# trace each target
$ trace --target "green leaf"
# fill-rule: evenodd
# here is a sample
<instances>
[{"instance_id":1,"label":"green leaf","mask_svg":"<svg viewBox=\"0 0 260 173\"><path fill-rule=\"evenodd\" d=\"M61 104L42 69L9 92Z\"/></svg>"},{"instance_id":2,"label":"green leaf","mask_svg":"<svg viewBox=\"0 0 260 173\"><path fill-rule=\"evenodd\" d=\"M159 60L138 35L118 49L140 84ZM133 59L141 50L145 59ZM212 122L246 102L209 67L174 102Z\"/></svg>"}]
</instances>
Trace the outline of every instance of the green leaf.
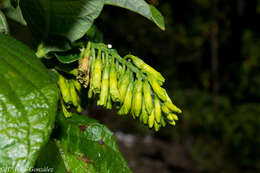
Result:
<instances>
[{"instance_id":1,"label":"green leaf","mask_svg":"<svg viewBox=\"0 0 260 173\"><path fill-rule=\"evenodd\" d=\"M79 53L71 54L58 54L56 53L55 55L60 62L65 64L69 64L78 60L79 58Z\"/></svg>"},{"instance_id":2,"label":"green leaf","mask_svg":"<svg viewBox=\"0 0 260 173\"><path fill-rule=\"evenodd\" d=\"M48 168L53 169L50 171L48 172L62 173L66 172L66 168L62 158L62 156L56 142L52 140L50 140L44 147L41 151L41 152L35 166L35 168ZM40 171L35 171L38 172Z\"/></svg>"},{"instance_id":3,"label":"green leaf","mask_svg":"<svg viewBox=\"0 0 260 173\"><path fill-rule=\"evenodd\" d=\"M61 145L60 141L56 140L51 140L42 150L39 157L37 161L34 169L41 168L46 170L49 169L49 172L60 173L69 172L74 173L86 173L86 172L90 173L94 173L96 172L94 167L90 161L81 153L75 152L64 152L64 150ZM41 172L39 171L34 171L37 172Z\"/></svg>"},{"instance_id":4,"label":"green leaf","mask_svg":"<svg viewBox=\"0 0 260 173\"><path fill-rule=\"evenodd\" d=\"M19 1L15 0L4 0L3 2L3 6L4 12L7 17L8 18L13 20L23 25L26 25L26 22L23 17L21 10L19 6L15 6L18 5Z\"/></svg>"},{"instance_id":5,"label":"green leaf","mask_svg":"<svg viewBox=\"0 0 260 173\"><path fill-rule=\"evenodd\" d=\"M43 145L47 142L54 125L55 117L57 108L58 92L56 81L50 73L29 48L23 44L17 41L8 35L0 34L0 117L0 168L6 167L10 167L12 172L28 172L35 162Z\"/></svg>"},{"instance_id":6,"label":"green leaf","mask_svg":"<svg viewBox=\"0 0 260 173\"><path fill-rule=\"evenodd\" d=\"M7 34L9 30L7 21L5 16L2 12L1 10L0 13L0 33L4 33Z\"/></svg>"},{"instance_id":7,"label":"green leaf","mask_svg":"<svg viewBox=\"0 0 260 173\"><path fill-rule=\"evenodd\" d=\"M152 19L156 24L158 26L163 30L165 30L164 18L160 12L160 11L157 10L153 5L149 5L150 9L150 11Z\"/></svg>"},{"instance_id":8,"label":"green leaf","mask_svg":"<svg viewBox=\"0 0 260 173\"><path fill-rule=\"evenodd\" d=\"M40 58L44 57L46 58L50 58L46 55L49 53L54 52L62 52L70 50L72 48L71 45L68 40L61 38L54 38L51 40L46 41L48 42L43 42L39 44L36 52L36 56Z\"/></svg>"},{"instance_id":9,"label":"green leaf","mask_svg":"<svg viewBox=\"0 0 260 173\"><path fill-rule=\"evenodd\" d=\"M53 141L51 150L53 154L47 153L46 154L47 149L43 151L38 162L37 163L36 167L54 167L54 172L59 172L58 170L66 169L67 172L76 173L83 173L87 172L94 173L104 173L111 172L130 173L131 171L128 166L126 162L122 156L117 146L116 141L113 135L105 126L100 124L95 120L81 115L73 114L72 118L66 119L61 112L58 116L56 134L58 136L54 143ZM60 157L56 159L56 163L49 162L47 161L53 157ZM55 167L59 164L58 168ZM56 154L59 153L59 156ZM45 155L49 154L49 156Z\"/></svg>"},{"instance_id":10,"label":"green leaf","mask_svg":"<svg viewBox=\"0 0 260 173\"><path fill-rule=\"evenodd\" d=\"M11 19L23 25L27 25L26 22L23 17L22 14L20 7L15 8L11 7L5 10L5 12L6 16Z\"/></svg>"},{"instance_id":11,"label":"green leaf","mask_svg":"<svg viewBox=\"0 0 260 173\"><path fill-rule=\"evenodd\" d=\"M125 8L132 11L144 16L145 17L154 22L160 29L165 30L165 28L164 19L162 15L154 6L150 5L143 0L105 0L105 4L110 5L119 6L117 7Z\"/></svg>"},{"instance_id":12,"label":"green leaf","mask_svg":"<svg viewBox=\"0 0 260 173\"><path fill-rule=\"evenodd\" d=\"M20 2L21 9L28 26L36 37L40 40L48 40L54 37L64 37L72 42L82 37L91 26L93 22L99 15L102 9L104 4L104 0L49 0L24 0Z\"/></svg>"}]
</instances>

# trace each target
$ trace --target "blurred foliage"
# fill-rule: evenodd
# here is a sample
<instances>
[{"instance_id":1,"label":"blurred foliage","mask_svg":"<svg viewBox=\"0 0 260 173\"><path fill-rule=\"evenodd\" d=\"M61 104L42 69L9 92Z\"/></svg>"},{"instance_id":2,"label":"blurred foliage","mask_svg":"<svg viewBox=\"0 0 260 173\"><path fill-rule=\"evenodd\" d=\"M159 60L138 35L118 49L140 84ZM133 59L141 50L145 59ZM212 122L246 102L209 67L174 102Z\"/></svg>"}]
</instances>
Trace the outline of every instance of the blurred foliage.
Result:
<instances>
[{"instance_id":1,"label":"blurred foliage","mask_svg":"<svg viewBox=\"0 0 260 173\"><path fill-rule=\"evenodd\" d=\"M260 83L260 33L260 25L254 20L260 17L260 0L249 1L241 0L236 1L230 0L226 1L194 0L189 1L151 0L150 2L157 6L165 17L166 32L162 32L147 20L139 17L135 14L111 7L106 7L101 17L96 23L104 35L104 41L110 43L124 54L130 50L141 57L164 74L168 81L166 85L171 92L171 96L184 111L182 118L176 128L162 130L159 134L188 145L189 151L197 171L202 172L260 172L260 166ZM212 27L217 33L217 41L219 88L218 95L212 95L214 80L212 73Z\"/></svg>"}]
</instances>

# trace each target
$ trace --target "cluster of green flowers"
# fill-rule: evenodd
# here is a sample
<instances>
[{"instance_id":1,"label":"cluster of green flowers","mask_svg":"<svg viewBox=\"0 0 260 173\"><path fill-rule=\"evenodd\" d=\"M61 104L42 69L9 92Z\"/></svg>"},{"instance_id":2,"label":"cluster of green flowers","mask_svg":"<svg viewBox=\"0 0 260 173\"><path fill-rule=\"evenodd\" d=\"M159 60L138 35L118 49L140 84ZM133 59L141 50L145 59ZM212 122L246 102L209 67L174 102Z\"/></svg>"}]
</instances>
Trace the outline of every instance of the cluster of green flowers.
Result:
<instances>
[{"instance_id":1,"label":"cluster of green flowers","mask_svg":"<svg viewBox=\"0 0 260 173\"><path fill-rule=\"evenodd\" d=\"M79 62L78 75L77 79L85 88L89 87L88 96L90 99L97 95L98 99L97 104L111 110L114 104L118 111L118 115L125 115L131 113L134 119L138 118L143 124L148 125L149 128L154 128L157 132L162 127L166 126L167 121L170 125L175 125L175 121L178 120L178 116L182 111L173 104L165 89L162 86L165 80L161 74L136 56L131 55L127 55L123 58L119 56L117 52L113 49L109 49L105 44L89 43L87 47L82 50Z\"/></svg>"},{"instance_id":2,"label":"cluster of green flowers","mask_svg":"<svg viewBox=\"0 0 260 173\"><path fill-rule=\"evenodd\" d=\"M59 78L58 80L58 84L60 89L60 92L62 96L61 103L62 110L66 118L67 117L71 117L72 115L71 111L69 111L73 105L76 109L77 108L78 113L79 112L83 111L82 110L80 103L79 93L81 89L81 85L77 80L71 79L69 80L63 77L62 75L58 74Z\"/></svg>"}]
</instances>

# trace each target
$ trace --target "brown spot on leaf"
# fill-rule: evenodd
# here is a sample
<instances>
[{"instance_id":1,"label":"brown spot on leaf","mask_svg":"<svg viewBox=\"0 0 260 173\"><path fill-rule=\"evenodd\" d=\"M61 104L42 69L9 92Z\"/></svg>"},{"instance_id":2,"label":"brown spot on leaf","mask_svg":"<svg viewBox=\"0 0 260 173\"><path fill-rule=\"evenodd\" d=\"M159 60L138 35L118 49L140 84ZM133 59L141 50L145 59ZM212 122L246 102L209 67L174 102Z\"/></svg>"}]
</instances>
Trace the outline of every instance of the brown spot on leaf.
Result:
<instances>
[{"instance_id":1,"label":"brown spot on leaf","mask_svg":"<svg viewBox=\"0 0 260 173\"><path fill-rule=\"evenodd\" d=\"M104 140L101 139L97 142L101 145L104 145Z\"/></svg>"},{"instance_id":2,"label":"brown spot on leaf","mask_svg":"<svg viewBox=\"0 0 260 173\"><path fill-rule=\"evenodd\" d=\"M85 132L88 127L88 125L80 125L79 127L81 131Z\"/></svg>"}]
</instances>

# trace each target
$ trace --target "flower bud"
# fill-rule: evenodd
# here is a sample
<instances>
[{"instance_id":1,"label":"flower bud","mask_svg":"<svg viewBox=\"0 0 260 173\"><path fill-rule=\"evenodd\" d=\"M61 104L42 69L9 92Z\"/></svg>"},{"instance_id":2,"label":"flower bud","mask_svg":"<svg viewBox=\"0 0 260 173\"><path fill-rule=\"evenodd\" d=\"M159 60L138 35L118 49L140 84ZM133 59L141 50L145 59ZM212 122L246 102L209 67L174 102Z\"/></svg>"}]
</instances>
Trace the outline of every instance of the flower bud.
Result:
<instances>
[{"instance_id":1,"label":"flower bud","mask_svg":"<svg viewBox=\"0 0 260 173\"><path fill-rule=\"evenodd\" d=\"M79 104L77 107L77 112L80 112L78 113L82 112L82 108Z\"/></svg>"},{"instance_id":2,"label":"flower bud","mask_svg":"<svg viewBox=\"0 0 260 173\"><path fill-rule=\"evenodd\" d=\"M151 128L153 127L155 120L154 122L155 118L154 111L153 109L150 115L149 114L148 123L148 127Z\"/></svg>"},{"instance_id":3,"label":"flower bud","mask_svg":"<svg viewBox=\"0 0 260 173\"><path fill-rule=\"evenodd\" d=\"M148 114L150 114L153 108L152 93L150 85L148 82L149 81L145 81L143 85L144 85L143 88L143 92L145 104L146 109Z\"/></svg>"},{"instance_id":4,"label":"flower bud","mask_svg":"<svg viewBox=\"0 0 260 173\"><path fill-rule=\"evenodd\" d=\"M164 103L166 107L167 106L171 111L178 113L182 113L182 111L176 106L172 103L167 101L167 102Z\"/></svg>"},{"instance_id":5,"label":"flower bud","mask_svg":"<svg viewBox=\"0 0 260 173\"><path fill-rule=\"evenodd\" d=\"M167 97L162 87L161 88L158 82L153 76L149 75L148 78L149 82L151 85L155 93L162 101L166 101Z\"/></svg>"},{"instance_id":6,"label":"flower bud","mask_svg":"<svg viewBox=\"0 0 260 173\"><path fill-rule=\"evenodd\" d=\"M154 104L155 116L155 120L159 123L160 123L161 117L161 107L159 98L156 96L154 98Z\"/></svg>"},{"instance_id":7,"label":"flower bud","mask_svg":"<svg viewBox=\"0 0 260 173\"><path fill-rule=\"evenodd\" d=\"M164 126L165 128L166 124L165 120L163 116L161 116L161 124L163 128Z\"/></svg>"},{"instance_id":8,"label":"flower bud","mask_svg":"<svg viewBox=\"0 0 260 173\"><path fill-rule=\"evenodd\" d=\"M171 111L178 113L182 113L181 109L180 109L172 103L172 101L168 95L165 89L163 89L165 93L166 97L166 101L167 100L165 104Z\"/></svg>"},{"instance_id":9,"label":"flower bud","mask_svg":"<svg viewBox=\"0 0 260 173\"><path fill-rule=\"evenodd\" d=\"M172 115L170 114L169 114L166 116L169 121L173 121L174 120Z\"/></svg>"},{"instance_id":10,"label":"flower bud","mask_svg":"<svg viewBox=\"0 0 260 173\"><path fill-rule=\"evenodd\" d=\"M140 114L142 106L142 96L143 98L142 92L143 84L141 79L139 79L135 82L133 94L132 107L132 114L136 117L138 117Z\"/></svg>"},{"instance_id":11,"label":"flower bud","mask_svg":"<svg viewBox=\"0 0 260 173\"><path fill-rule=\"evenodd\" d=\"M68 118L72 116L72 113L67 110L66 106L62 100L61 107L62 105L62 111L65 117Z\"/></svg>"},{"instance_id":12,"label":"flower bud","mask_svg":"<svg viewBox=\"0 0 260 173\"><path fill-rule=\"evenodd\" d=\"M90 81L90 85L88 93L88 98L92 98L93 94L93 87L94 89L93 82L93 77L94 67L96 59L96 53L94 48L91 49L91 53L90 60L91 61L90 65L91 63L90 68L90 77L91 75Z\"/></svg>"},{"instance_id":13,"label":"flower bud","mask_svg":"<svg viewBox=\"0 0 260 173\"><path fill-rule=\"evenodd\" d=\"M178 116L175 114L172 113L167 115L167 119L171 121L176 120L178 120Z\"/></svg>"},{"instance_id":14,"label":"flower bud","mask_svg":"<svg viewBox=\"0 0 260 173\"><path fill-rule=\"evenodd\" d=\"M101 106L105 106L106 105L109 92L109 65L107 62L103 71L102 78L101 90L99 99L97 103L97 105Z\"/></svg>"},{"instance_id":15,"label":"flower bud","mask_svg":"<svg viewBox=\"0 0 260 173\"><path fill-rule=\"evenodd\" d=\"M168 121L169 124L173 126L177 125L176 124L174 120L172 121Z\"/></svg>"},{"instance_id":16,"label":"flower bud","mask_svg":"<svg viewBox=\"0 0 260 173\"><path fill-rule=\"evenodd\" d=\"M107 110L108 109L112 109L112 103L110 94L109 93L106 105Z\"/></svg>"},{"instance_id":17,"label":"flower bud","mask_svg":"<svg viewBox=\"0 0 260 173\"><path fill-rule=\"evenodd\" d=\"M174 120L178 120L178 116L176 114L172 114L172 116Z\"/></svg>"},{"instance_id":18,"label":"flower bud","mask_svg":"<svg viewBox=\"0 0 260 173\"><path fill-rule=\"evenodd\" d=\"M79 93L81 89L81 84L76 80L72 80L74 86Z\"/></svg>"},{"instance_id":19,"label":"flower bud","mask_svg":"<svg viewBox=\"0 0 260 173\"><path fill-rule=\"evenodd\" d=\"M131 82L128 86L126 93L126 94L123 105L118 112L119 115L128 114L130 110L132 103L132 99L133 85Z\"/></svg>"},{"instance_id":20,"label":"flower bud","mask_svg":"<svg viewBox=\"0 0 260 173\"><path fill-rule=\"evenodd\" d=\"M154 122L154 128L156 132L158 132L161 126L160 124L155 121Z\"/></svg>"},{"instance_id":21,"label":"flower bud","mask_svg":"<svg viewBox=\"0 0 260 173\"><path fill-rule=\"evenodd\" d=\"M153 68L144 62L144 61L137 57L132 55L128 55L125 57L131 58L133 62L141 71L151 75L155 77L156 80L157 78L158 82L159 80L161 85L165 80L163 76L157 71Z\"/></svg>"},{"instance_id":22,"label":"flower bud","mask_svg":"<svg viewBox=\"0 0 260 173\"><path fill-rule=\"evenodd\" d=\"M70 80L69 83L70 94L71 96L73 105L76 107L79 105L79 98L75 88L72 80Z\"/></svg>"},{"instance_id":23,"label":"flower bud","mask_svg":"<svg viewBox=\"0 0 260 173\"><path fill-rule=\"evenodd\" d=\"M115 102L119 102L120 100L120 94L118 88L117 76L117 72L116 72L114 64L112 64L110 68L110 90L109 88L110 92L109 90L112 100Z\"/></svg>"},{"instance_id":24,"label":"flower bud","mask_svg":"<svg viewBox=\"0 0 260 173\"><path fill-rule=\"evenodd\" d=\"M121 80L119 84L119 88L120 96L121 103L123 103L125 98L126 93L130 80L130 73L129 68L124 75L123 75Z\"/></svg>"},{"instance_id":25,"label":"flower bud","mask_svg":"<svg viewBox=\"0 0 260 173\"><path fill-rule=\"evenodd\" d=\"M147 111L146 110L146 106L144 100L143 98L143 100L142 109L140 117L140 120L143 124L147 124L148 122L148 116L149 118Z\"/></svg>"},{"instance_id":26,"label":"flower bud","mask_svg":"<svg viewBox=\"0 0 260 173\"><path fill-rule=\"evenodd\" d=\"M162 112L167 115L170 114L171 111L169 109L164 103L162 106Z\"/></svg>"},{"instance_id":27,"label":"flower bud","mask_svg":"<svg viewBox=\"0 0 260 173\"><path fill-rule=\"evenodd\" d=\"M58 82L60 89L63 99L65 102L66 103L68 103L72 101L72 99L70 93L68 80L66 79L61 75L59 75L59 79Z\"/></svg>"},{"instance_id":28,"label":"flower bud","mask_svg":"<svg viewBox=\"0 0 260 173\"><path fill-rule=\"evenodd\" d=\"M101 50L99 50L97 59L96 60L94 64L94 67L92 75L92 81L91 81L93 85L92 84L93 90L94 93L99 93L100 91L101 85L101 81L102 65L101 54Z\"/></svg>"}]
</instances>

